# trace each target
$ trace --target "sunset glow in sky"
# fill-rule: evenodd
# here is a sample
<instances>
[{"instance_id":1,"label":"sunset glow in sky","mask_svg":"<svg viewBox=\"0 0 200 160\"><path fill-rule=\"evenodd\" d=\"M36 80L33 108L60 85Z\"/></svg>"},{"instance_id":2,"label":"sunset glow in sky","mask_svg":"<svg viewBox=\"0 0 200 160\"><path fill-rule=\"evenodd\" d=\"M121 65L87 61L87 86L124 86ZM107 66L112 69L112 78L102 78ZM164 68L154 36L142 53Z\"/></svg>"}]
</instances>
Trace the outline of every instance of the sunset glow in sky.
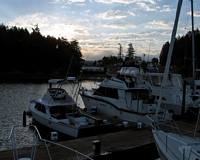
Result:
<instances>
[{"instance_id":1,"label":"sunset glow in sky","mask_svg":"<svg viewBox=\"0 0 200 160\"><path fill-rule=\"evenodd\" d=\"M145 54L158 56L162 47L163 43L170 40L171 33L173 25L178 0L0 0L0 23L11 26L15 25L15 26L27 28L30 31L37 23L40 29L40 30L43 35L50 35L56 37L63 37L69 40L76 39L80 44L84 58L89 59L98 59L103 56L118 55L119 43L122 44L124 55L127 51L128 43L132 43L138 56ZM178 34L181 35L185 34L191 28L190 11L190 0L183 0L183 4L179 23ZM195 29L200 26L200 3L196 3L200 0L194 0Z\"/></svg>"}]
</instances>

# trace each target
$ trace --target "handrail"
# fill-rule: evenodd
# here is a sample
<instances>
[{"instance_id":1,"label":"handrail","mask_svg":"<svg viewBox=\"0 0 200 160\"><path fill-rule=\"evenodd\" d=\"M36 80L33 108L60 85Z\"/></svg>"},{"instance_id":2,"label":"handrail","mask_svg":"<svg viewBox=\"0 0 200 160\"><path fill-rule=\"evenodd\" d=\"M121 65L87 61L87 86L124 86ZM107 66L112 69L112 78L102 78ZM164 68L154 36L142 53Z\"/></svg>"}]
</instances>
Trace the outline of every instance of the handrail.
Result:
<instances>
[{"instance_id":1,"label":"handrail","mask_svg":"<svg viewBox=\"0 0 200 160\"><path fill-rule=\"evenodd\" d=\"M191 149L191 153L192 153L196 156L200 158L200 157L197 153L192 150Z\"/></svg>"},{"instance_id":2,"label":"handrail","mask_svg":"<svg viewBox=\"0 0 200 160\"><path fill-rule=\"evenodd\" d=\"M179 160L179 159L175 153L167 146L167 143L166 145L167 151L165 152L169 152L168 151L178 160ZM164 144L166 143L162 140L162 138L159 138L161 137L157 134L156 134L159 140ZM169 136L166 136L166 140L167 138Z\"/></svg>"},{"instance_id":3,"label":"handrail","mask_svg":"<svg viewBox=\"0 0 200 160\"><path fill-rule=\"evenodd\" d=\"M67 149L71 151L84 157L85 158L90 159L88 160L93 160L92 158L76 150L61 144L45 139L42 138L39 131L35 125L26 125L29 127L33 127L36 132L37 135L35 136L38 136L39 140L45 143L46 148L47 147L48 154L49 156L49 151L47 146L46 143L48 143L61 147L65 149ZM16 125L14 126L13 126L10 132L8 139L6 139L7 141L11 140L12 136L14 133L14 129L18 127L23 127L20 125Z\"/></svg>"},{"instance_id":4,"label":"handrail","mask_svg":"<svg viewBox=\"0 0 200 160\"><path fill-rule=\"evenodd\" d=\"M179 159L175 153L169 148L171 147L168 147L168 142L167 144L168 140L168 135L165 135L165 137L166 141L164 142L160 136L158 135L160 134L156 134L158 139L159 139L161 143L165 144L166 148L166 152L168 152L172 154L177 160L179 160ZM191 149L190 148L190 153L192 153L196 156L200 158L200 156ZM200 145L200 143L190 143L192 144L187 144L187 146L198 145Z\"/></svg>"}]
</instances>

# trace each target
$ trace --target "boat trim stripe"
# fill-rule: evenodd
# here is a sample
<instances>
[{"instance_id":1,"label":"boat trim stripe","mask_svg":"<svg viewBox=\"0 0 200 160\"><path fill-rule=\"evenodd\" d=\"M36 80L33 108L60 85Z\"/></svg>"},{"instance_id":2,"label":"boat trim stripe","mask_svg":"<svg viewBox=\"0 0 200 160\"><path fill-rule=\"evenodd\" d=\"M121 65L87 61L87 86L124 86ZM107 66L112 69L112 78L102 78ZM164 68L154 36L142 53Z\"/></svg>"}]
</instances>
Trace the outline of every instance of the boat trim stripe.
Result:
<instances>
[{"instance_id":1,"label":"boat trim stripe","mask_svg":"<svg viewBox=\"0 0 200 160\"><path fill-rule=\"evenodd\" d=\"M112 103L102 99L100 99L96 97L92 97L87 95L82 94L80 95L91 99L92 99L96 100L101 101L110 105L116 109L120 111L121 111L133 114L143 115L152 114L156 114L154 113L141 113L133 111L131 111L124 109L118 107Z\"/></svg>"}]
</instances>

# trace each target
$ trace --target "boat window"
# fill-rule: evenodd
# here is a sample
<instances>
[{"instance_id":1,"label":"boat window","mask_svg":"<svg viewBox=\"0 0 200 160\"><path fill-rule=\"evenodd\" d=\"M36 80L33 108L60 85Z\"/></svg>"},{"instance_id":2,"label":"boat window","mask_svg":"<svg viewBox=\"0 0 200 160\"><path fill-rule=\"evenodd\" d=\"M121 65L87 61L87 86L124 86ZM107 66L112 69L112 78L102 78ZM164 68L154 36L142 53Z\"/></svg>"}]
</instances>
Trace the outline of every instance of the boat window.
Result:
<instances>
[{"instance_id":1,"label":"boat window","mask_svg":"<svg viewBox=\"0 0 200 160\"><path fill-rule=\"evenodd\" d=\"M99 88L95 90L94 95L104 96L105 94L105 88L103 87L99 87Z\"/></svg>"},{"instance_id":2,"label":"boat window","mask_svg":"<svg viewBox=\"0 0 200 160\"><path fill-rule=\"evenodd\" d=\"M94 93L94 95L102 96L112 98L118 99L118 90L114 88L99 87Z\"/></svg>"},{"instance_id":3,"label":"boat window","mask_svg":"<svg viewBox=\"0 0 200 160\"><path fill-rule=\"evenodd\" d=\"M132 99L134 100L138 99L139 100L143 100L144 103L153 103L155 99L155 96L150 95L148 91L146 90L147 91L143 90L141 91L136 91L132 92Z\"/></svg>"},{"instance_id":4,"label":"boat window","mask_svg":"<svg viewBox=\"0 0 200 160\"><path fill-rule=\"evenodd\" d=\"M196 89L200 89L200 88L199 84L197 87L196 85Z\"/></svg>"},{"instance_id":5,"label":"boat window","mask_svg":"<svg viewBox=\"0 0 200 160\"><path fill-rule=\"evenodd\" d=\"M154 75L151 75L151 81L152 81L152 84L153 86L160 86L162 80L161 80L162 78L160 76L157 76L156 75L154 76ZM161 79L160 79L161 78Z\"/></svg>"},{"instance_id":6,"label":"boat window","mask_svg":"<svg viewBox=\"0 0 200 160\"><path fill-rule=\"evenodd\" d=\"M62 119L66 118L67 115L71 113L75 113L76 109L76 107L74 106L55 106L50 108L50 113L53 117L58 119Z\"/></svg>"},{"instance_id":7,"label":"boat window","mask_svg":"<svg viewBox=\"0 0 200 160\"><path fill-rule=\"evenodd\" d=\"M39 111L45 113L46 113L46 110L44 105L40 104L36 104L35 108Z\"/></svg>"},{"instance_id":8,"label":"boat window","mask_svg":"<svg viewBox=\"0 0 200 160\"><path fill-rule=\"evenodd\" d=\"M136 100L138 96L136 95L138 94L133 92L131 95L132 96L132 100Z\"/></svg>"},{"instance_id":9,"label":"boat window","mask_svg":"<svg viewBox=\"0 0 200 160\"><path fill-rule=\"evenodd\" d=\"M132 77L125 77L125 81L126 85L130 88L133 88L135 86L136 78Z\"/></svg>"}]
</instances>

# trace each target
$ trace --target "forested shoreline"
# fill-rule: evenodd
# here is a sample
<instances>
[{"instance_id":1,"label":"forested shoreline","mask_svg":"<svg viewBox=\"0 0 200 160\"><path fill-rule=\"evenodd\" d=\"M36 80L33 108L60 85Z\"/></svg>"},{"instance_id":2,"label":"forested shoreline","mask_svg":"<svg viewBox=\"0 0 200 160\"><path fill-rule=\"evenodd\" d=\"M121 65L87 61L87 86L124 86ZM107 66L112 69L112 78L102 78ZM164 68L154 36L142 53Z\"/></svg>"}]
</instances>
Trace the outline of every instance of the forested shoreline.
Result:
<instances>
[{"instance_id":1,"label":"forested shoreline","mask_svg":"<svg viewBox=\"0 0 200 160\"><path fill-rule=\"evenodd\" d=\"M27 29L15 27L9 27L2 24L0 26L0 43L1 47L0 70L0 82L46 82L50 78L63 78L67 76L78 76L80 71L82 60L82 56L78 42L79 41L74 40L69 42L67 39L61 38L57 38L50 36L43 36L40 31L37 25L33 28L31 33Z\"/></svg>"},{"instance_id":2,"label":"forested shoreline","mask_svg":"<svg viewBox=\"0 0 200 160\"><path fill-rule=\"evenodd\" d=\"M79 44L77 40L69 41L64 38L57 38L50 36L43 36L40 31L37 25L33 28L31 33L26 28L10 27L0 24L0 42L1 48L0 55L1 53L0 64L0 82L44 82L51 78L63 78L67 76L79 76L81 68L83 61L81 51ZM179 35L176 39L172 56L171 66L174 73L179 73L186 77L190 77L192 74L192 35L190 30L187 34L181 37ZM200 42L200 32L197 28L195 31L195 58L196 68L200 68L200 45L198 45ZM169 42L166 42L163 46L160 53L160 66L164 68L166 62L169 46Z\"/></svg>"},{"instance_id":3,"label":"forested shoreline","mask_svg":"<svg viewBox=\"0 0 200 160\"><path fill-rule=\"evenodd\" d=\"M171 64L173 72L182 74L185 77L191 77L192 75L192 33L190 30L187 34L181 37L179 36L177 37L175 42L173 51L172 55L172 59ZM195 41L195 65L196 63L195 68L198 69L200 68L200 32L197 28L194 33ZM163 68L165 65L166 61L169 47L170 43L168 42L166 42L163 46L160 53L160 64Z\"/></svg>"}]
</instances>

